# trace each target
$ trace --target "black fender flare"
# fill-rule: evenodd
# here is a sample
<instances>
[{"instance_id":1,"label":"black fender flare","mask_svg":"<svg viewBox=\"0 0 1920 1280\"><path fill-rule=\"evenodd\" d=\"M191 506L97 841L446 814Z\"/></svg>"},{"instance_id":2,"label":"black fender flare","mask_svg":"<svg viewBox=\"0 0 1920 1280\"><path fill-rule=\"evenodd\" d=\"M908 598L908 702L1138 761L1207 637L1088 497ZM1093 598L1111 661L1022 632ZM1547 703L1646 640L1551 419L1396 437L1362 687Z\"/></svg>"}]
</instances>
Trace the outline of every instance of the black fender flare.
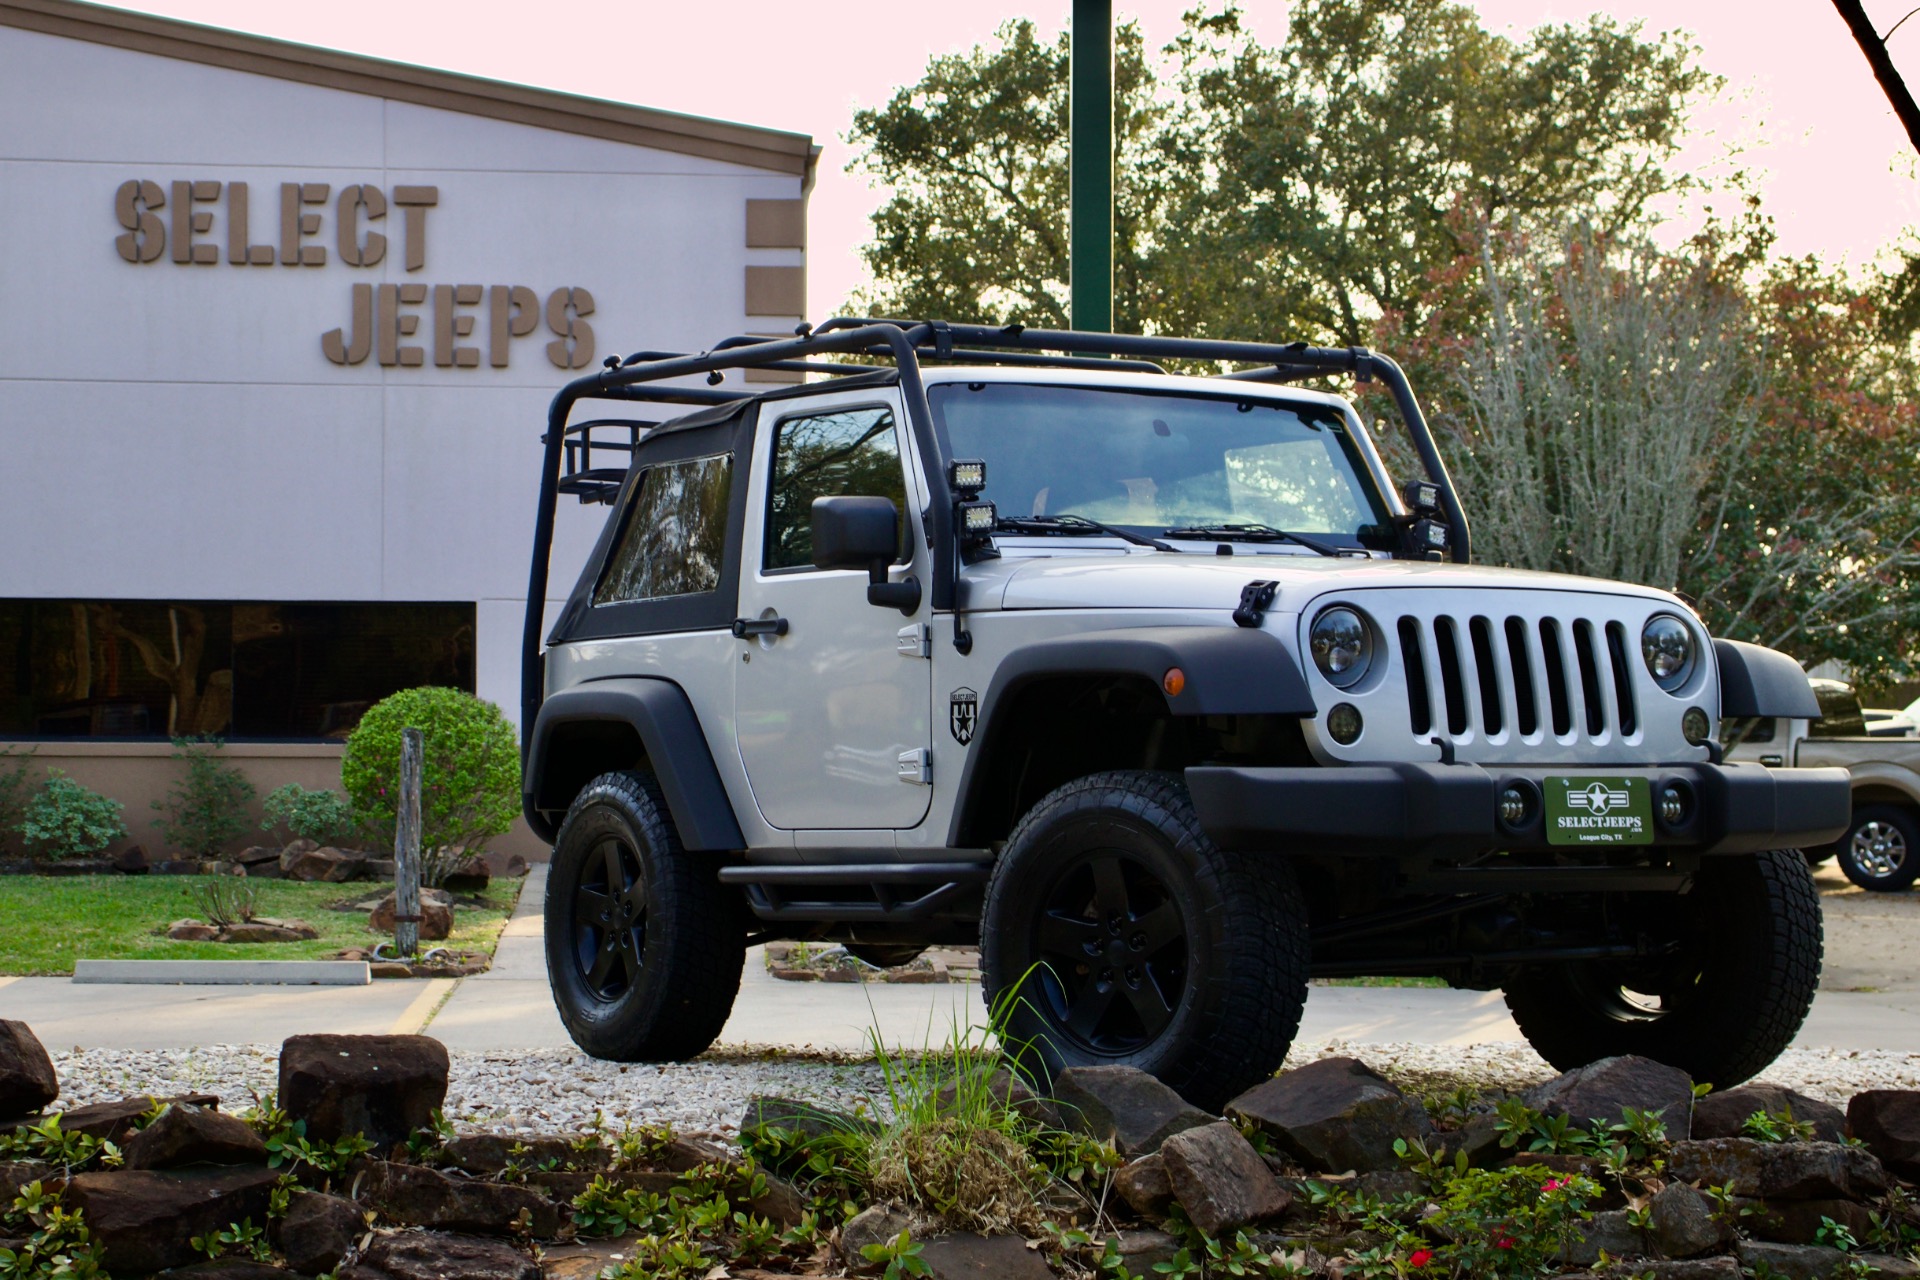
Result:
<instances>
[{"instance_id":1,"label":"black fender flare","mask_svg":"<svg viewBox=\"0 0 1920 1280\"><path fill-rule=\"evenodd\" d=\"M1720 681L1722 718L1747 717L1820 719L1822 712L1807 675L1798 662L1782 652L1754 644L1717 638L1713 641Z\"/></svg>"},{"instance_id":2,"label":"black fender flare","mask_svg":"<svg viewBox=\"0 0 1920 1280\"><path fill-rule=\"evenodd\" d=\"M1297 657L1276 635L1263 629L1221 625L1142 627L1080 633L1037 641L1012 651L999 663L987 690L978 699L976 725L960 778L948 844L968 848L981 800L976 794L976 767L991 754L1008 718L1004 711L1023 687L1053 676L1124 676L1141 678L1159 692L1169 714L1179 716L1246 714L1312 717L1317 713ZM1163 682L1168 669L1178 667L1185 677L1180 693L1168 695Z\"/></svg>"},{"instance_id":3,"label":"black fender flare","mask_svg":"<svg viewBox=\"0 0 1920 1280\"><path fill-rule=\"evenodd\" d=\"M571 796L557 806L546 792L554 745L565 727L595 722L626 725L637 735L662 792L683 847L693 851L738 850L746 843L689 697L679 685L662 678L635 677L590 681L544 699L531 734L523 785L523 810L530 826L544 841L553 841L559 824L549 815L564 810Z\"/></svg>"}]
</instances>

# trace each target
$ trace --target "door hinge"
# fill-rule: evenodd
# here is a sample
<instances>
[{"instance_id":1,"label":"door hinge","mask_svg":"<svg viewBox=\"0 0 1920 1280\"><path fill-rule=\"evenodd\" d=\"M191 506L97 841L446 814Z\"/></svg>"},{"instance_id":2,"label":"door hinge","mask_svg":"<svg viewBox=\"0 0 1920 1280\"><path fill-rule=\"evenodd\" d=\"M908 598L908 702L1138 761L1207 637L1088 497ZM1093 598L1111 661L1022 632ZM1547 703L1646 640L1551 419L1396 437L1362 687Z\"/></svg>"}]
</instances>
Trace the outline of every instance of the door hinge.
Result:
<instances>
[{"instance_id":1,"label":"door hinge","mask_svg":"<svg viewBox=\"0 0 1920 1280\"><path fill-rule=\"evenodd\" d=\"M930 749L921 748L900 753L897 758L897 778L902 782L914 785L930 785L932 780L932 765Z\"/></svg>"},{"instance_id":2,"label":"door hinge","mask_svg":"<svg viewBox=\"0 0 1920 1280\"><path fill-rule=\"evenodd\" d=\"M927 624L913 624L898 630L896 638L897 652L902 656L930 659L932 653L931 626Z\"/></svg>"}]
</instances>

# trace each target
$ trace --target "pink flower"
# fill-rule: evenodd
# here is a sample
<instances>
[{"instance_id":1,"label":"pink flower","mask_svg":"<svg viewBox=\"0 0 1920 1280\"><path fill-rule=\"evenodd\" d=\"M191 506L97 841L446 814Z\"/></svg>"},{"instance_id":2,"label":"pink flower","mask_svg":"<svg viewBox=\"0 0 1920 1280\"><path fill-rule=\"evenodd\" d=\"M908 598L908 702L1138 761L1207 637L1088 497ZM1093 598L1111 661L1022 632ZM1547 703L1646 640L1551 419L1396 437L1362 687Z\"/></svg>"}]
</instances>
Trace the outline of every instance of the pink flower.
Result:
<instances>
[{"instance_id":1,"label":"pink flower","mask_svg":"<svg viewBox=\"0 0 1920 1280\"><path fill-rule=\"evenodd\" d=\"M1567 1183L1559 1179L1550 1178L1543 1183L1541 1188L1543 1192L1551 1192L1559 1190L1565 1187Z\"/></svg>"},{"instance_id":2,"label":"pink flower","mask_svg":"<svg viewBox=\"0 0 1920 1280\"><path fill-rule=\"evenodd\" d=\"M1516 1241L1511 1236L1504 1234L1498 1234L1493 1241L1494 1247L1504 1250L1510 1250L1515 1247Z\"/></svg>"},{"instance_id":3,"label":"pink flower","mask_svg":"<svg viewBox=\"0 0 1920 1280\"><path fill-rule=\"evenodd\" d=\"M1424 1248L1413 1250L1408 1259L1408 1267L1416 1269L1424 1268L1432 1261L1433 1255L1432 1250Z\"/></svg>"}]
</instances>

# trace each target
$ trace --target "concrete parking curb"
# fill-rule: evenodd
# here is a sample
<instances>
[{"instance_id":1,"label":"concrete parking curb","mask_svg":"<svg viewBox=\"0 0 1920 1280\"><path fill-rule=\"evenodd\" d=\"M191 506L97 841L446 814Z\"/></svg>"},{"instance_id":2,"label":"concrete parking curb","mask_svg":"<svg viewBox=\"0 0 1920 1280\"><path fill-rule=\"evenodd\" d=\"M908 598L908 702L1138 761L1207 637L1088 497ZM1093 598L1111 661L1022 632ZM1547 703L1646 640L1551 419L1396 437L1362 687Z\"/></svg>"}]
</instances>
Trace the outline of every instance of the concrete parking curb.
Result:
<instances>
[{"instance_id":1,"label":"concrete parking curb","mask_svg":"<svg viewBox=\"0 0 1920 1280\"><path fill-rule=\"evenodd\" d=\"M199 960L181 961L99 960L77 959L72 983L106 984L277 985L363 986L371 983L370 965L364 961L248 961Z\"/></svg>"}]
</instances>

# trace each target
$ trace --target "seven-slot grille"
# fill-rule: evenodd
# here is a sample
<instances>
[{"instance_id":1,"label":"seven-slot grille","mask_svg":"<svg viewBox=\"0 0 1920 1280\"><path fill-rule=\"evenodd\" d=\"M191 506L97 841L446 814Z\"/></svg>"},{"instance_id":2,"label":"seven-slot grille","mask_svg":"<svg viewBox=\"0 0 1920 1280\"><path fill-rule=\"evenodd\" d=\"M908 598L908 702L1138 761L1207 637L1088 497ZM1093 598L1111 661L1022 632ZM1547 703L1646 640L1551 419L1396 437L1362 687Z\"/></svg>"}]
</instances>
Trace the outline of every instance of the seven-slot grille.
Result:
<instances>
[{"instance_id":1,"label":"seven-slot grille","mask_svg":"<svg viewBox=\"0 0 1920 1280\"><path fill-rule=\"evenodd\" d=\"M1438 734L1457 742L1513 736L1528 740L1547 735L1561 741L1584 740L1597 745L1633 736L1638 726L1631 665L1632 648L1626 627L1619 621L1475 615L1461 618L1444 614L1427 619L1409 615L1397 619L1397 648L1405 679L1412 732L1422 739Z\"/></svg>"}]
</instances>

